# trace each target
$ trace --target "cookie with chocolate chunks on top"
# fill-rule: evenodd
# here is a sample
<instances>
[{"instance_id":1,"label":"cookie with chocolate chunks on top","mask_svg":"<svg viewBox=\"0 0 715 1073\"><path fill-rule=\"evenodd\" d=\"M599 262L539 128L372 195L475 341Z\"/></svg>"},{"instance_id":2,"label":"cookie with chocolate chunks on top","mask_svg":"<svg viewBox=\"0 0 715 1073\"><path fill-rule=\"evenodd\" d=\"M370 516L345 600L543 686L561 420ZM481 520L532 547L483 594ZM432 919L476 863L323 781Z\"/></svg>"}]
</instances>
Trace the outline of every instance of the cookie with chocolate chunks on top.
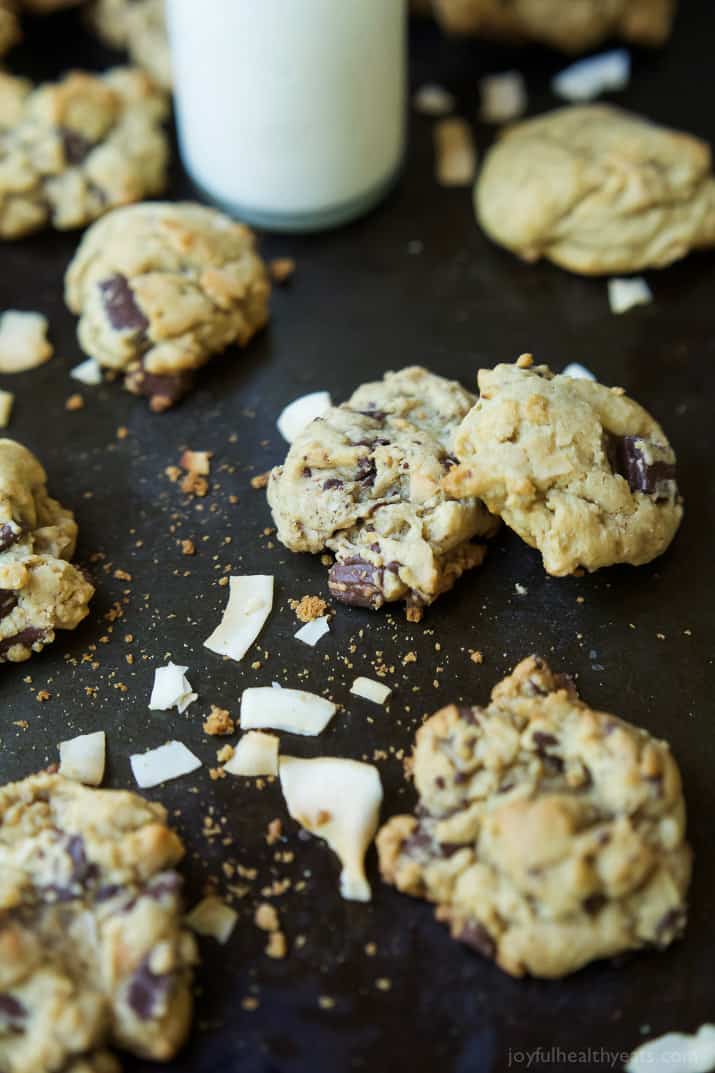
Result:
<instances>
[{"instance_id":1,"label":"cookie with chocolate chunks on top","mask_svg":"<svg viewBox=\"0 0 715 1073\"><path fill-rule=\"evenodd\" d=\"M545 366L532 367L530 355L525 355L516 363L478 371L480 399L456 432L455 451L460 464L452 468L442 483L451 495L479 495L488 508L542 554L545 570L554 576L568 575L583 567L589 571L618 563L645 564L665 552L682 521L683 508L676 481L675 455L659 424L637 403L618 390L594 382L554 374Z\"/></svg>"},{"instance_id":2,"label":"cookie with chocolate chunks on top","mask_svg":"<svg viewBox=\"0 0 715 1073\"><path fill-rule=\"evenodd\" d=\"M679 936L684 928L692 855L685 836L685 809L679 772L668 745L616 716L592 710L580 699L569 677L552 673L545 661L531 656L495 687L487 707L450 705L433 715L417 732L412 768L420 802L415 815L394 816L379 832L377 842L382 877L401 891L436 903L436 917L449 924L451 934L514 976L561 977L592 961L647 947L663 949Z\"/></svg>"},{"instance_id":3,"label":"cookie with chocolate chunks on top","mask_svg":"<svg viewBox=\"0 0 715 1073\"><path fill-rule=\"evenodd\" d=\"M454 497L443 491L439 482L455 461L452 453L454 432L475 399L458 384L416 367L410 367L358 388L349 400L310 423L294 442L283 465L273 469L268 486L268 498L280 541L293 551L320 552L327 548L336 555L329 573L329 589L334 600L375 610L387 602L405 600L409 620L418 621L424 608L453 585L463 572L480 564L486 552L482 540L494 533L498 523L474 496Z\"/></svg>"},{"instance_id":4,"label":"cookie with chocolate chunks on top","mask_svg":"<svg viewBox=\"0 0 715 1073\"><path fill-rule=\"evenodd\" d=\"M178 836L166 824L166 809L129 792L90 789L56 775L42 773L0 788L0 1069L21 1073L66 1069L114 1073L119 1067L107 1049L114 1045L142 1057L169 1060L184 1041L192 1017L191 975L197 956L193 937L183 928L181 878L174 868L185 852Z\"/></svg>"}]
</instances>

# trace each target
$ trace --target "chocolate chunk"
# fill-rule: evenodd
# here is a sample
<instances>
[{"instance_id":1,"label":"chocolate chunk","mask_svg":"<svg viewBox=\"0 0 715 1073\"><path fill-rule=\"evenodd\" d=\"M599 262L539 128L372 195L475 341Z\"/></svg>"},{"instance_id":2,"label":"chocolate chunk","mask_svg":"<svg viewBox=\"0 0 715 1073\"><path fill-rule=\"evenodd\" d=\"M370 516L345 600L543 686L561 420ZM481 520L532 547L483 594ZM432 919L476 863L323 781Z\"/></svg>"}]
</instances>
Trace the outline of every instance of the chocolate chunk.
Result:
<instances>
[{"instance_id":1,"label":"chocolate chunk","mask_svg":"<svg viewBox=\"0 0 715 1073\"><path fill-rule=\"evenodd\" d=\"M554 677L555 690L565 690L571 698L577 698L578 694L575 683L571 676L565 673L556 673Z\"/></svg>"},{"instance_id":2,"label":"chocolate chunk","mask_svg":"<svg viewBox=\"0 0 715 1073\"><path fill-rule=\"evenodd\" d=\"M107 884L100 887L95 891L94 896L95 902L102 902L110 900L119 894L123 889L120 885L114 884Z\"/></svg>"},{"instance_id":3,"label":"chocolate chunk","mask_svg":"<svg viewBox=\"0 0 715 1073\"><path fill-rule=\"evenodd\" d=\"M2 523L0 526L0 552L7 550L10 546L22 539L23 531L21 528L10 523Z\"/></svg>"},{"instance_id":4,"label":"chocolate chunk","mask_svg":"<svg viewBox=\"0 0 715 1073\"><path fill-rule=\"evenodd\" d=\"M358 459L358 464L356 480L367 487L371 487L374 484L377 473L376 465L373 459L366 456Z\"/></svg>"},{"instance_id":5,"label":"chocolate chunk","mask_svg":"<svg viewBox=\"0 0 715 1073\"><path fill-rule=\"evenodd\" d=\"M146 889L146 895L156 900L167 894L172 895L178 895L181 891L183 884L182 878L175 872L165 872L156 876L151 880Z\"/></svg>"},{"instance_id":6,"label":"chocolate chunk","mask_svg":"<svg viewBox=\"0 0 715 1073\"><path fill-rule=\"evenodd\" d=\"M133 293L126 277L120 274L115 274L99 284L105 311L109 320L111 327L118 331L131 330L138 332L143 332L149 327L149 321L137 304Z\"/></svg>"},{"instance_id":7,"label":"chocolate chunk","mask_svg":"<svg viewBox=\"0 0 715 1073\"><path fill-rule=\"evenodd\" d=\"M374 420L380 424L384 424L387 415L385 411L377 409L376 404L368 404L368 408L365 410L356 410L355 412L369 418Z\"/></svg>"},{"instance_id":8,"label":"chocolate chunk","mask_svg":"<svg viewBox=\"0 0 715 1073\"><path fill-rule=\"evenodd\" d=\"M125 385L131 393L149 397L150 407L154 412L162 412L173 406L190 391L193 384L193 376L189 371L175 374L154 374L146 372L142 367L128 373L125 378Z\"/></svg>"},{"instance_id":9,"label":"chocolate chunk","mask_svg":"<svg viewBox=\"0 0 715 1073\"><path fill-rule=\"evenodd\" d=\"M0 659L7 655L8 651L16 645L22 645L31 649L36 642L44 640L46 635L44 630L32 627L28 627L13 636L0 640Z\"/></svg>"},{"instance_id":10,"label":"chocolate chunk","mask_svg":"<svg viewBox=\"0 0 715 1073\"><path fill-rule=\"evenodd\" d=\"M61 131L61 138L66 159L69 164L75 166L80 164L86 157L94 146L92 142L77 132L64 127Z\"/></svg>"},{"instance_id":11,"label":"chocolate chunk","mask_svg":"<svg viewBox=\"0 0 715 1073\"><path fill-rule=\"evenodd\" d=\"M384 602L382 587L383 570L359 558L353 558L340 562L336 562L330 569L328 579L329 589L334 598L349 605L374 609L380 608Z\"/></svg>"},{"instance_id":12,"label":"chocolate chunk","mask_svg":"<svg viewBox=\"0 0 715 1073\"><path fill-rule=\"evenodd\" d=\"M671 940L682 932L686 920L684 907L676 907L665 913L656 926L656 941L664 945L668 945Z\"/></svg>"},{"instance_id":13,"label":"chocolate chunk","mask_svg":"<svg viewBox=\"0 0 715 1073\"><path fill-rule=\"evenodd\" d=\"M337 478L329 478L323 482L322 489L325 491L333 489L339 489L343 487L343 481Z\"/></svg>"},{"instance_id":14,"label":"chocolate chunk","mask_svg":"<svg viewBox=\"0 0 715 1073\"><path fill-rule=\"evenodd\" d=\"M479 725L478 720L471 706L462 705L458 707L460 718L469 725Z\"/></svg>"},{"instance_id":15,"label":"chocolate chunk","mask_svg":"<svg viewBox=\"0 0 715 1073\"><path fill-rule=\"evenodd\" d=\"M590 895L583 900L583 909L590 915L594 915L600 911L607 903L607 898L602 894L597 893Z\"/></svg>"},{"instance_id":16,"label":"chocolate chunk","mask_svg":"<svg viewBox=\"0 0 715 1073\"><path fill-rule=\"evenodd\" d=\"M18 600L17 593L12 590L0 590L0 620L1 620L11 613L13 609L17 606Z\"/></svg>"},{"instance_id":17,"label":"chocolate chunk","mask_svg":"<svg viewBox=\"0 0 715 1073\"><path fill-rule=\"evenodd\" d=\"M22 1021L27 1017L27 1011L23 1004L12 995L5 993L0 993L0 1021L15 1023Z\"/></svg>"},{"instance_id":18,"label":"chocolate chunk","mask_svg":"<svg viewBox=\"0 0 715 1073\"><path fill-rule=\"evenodd\" d=\"M447 454L442 460L442 466L447 470L451 469L453 466L458 465L458 460L455 456Z\"/></svg>"},{"instance_id":19,"label":"chocolate chunk","mask_svg":"<svg viewBox=\"0 0 715 1073\"><path fill-rule=\"evenodd\" d=\"M128 988L127 999L129 1005L139 1018L143 1020L150 1020L165 1002L171 988L171 976L166 974L158 975L152 972L146 957L134 974Z\"/></svg>"},{"instance_id":20,"label":"chocolate chunk","mask_svg":"<svg viewBox=\"0 0 715 1073\"><path fill-rule=\"evenodd\" d=\"M548 746L558 745L558 739L553 735L543 732L537 731L532 735L532 740L536 747L537 752L541 754L545 751Z\"/></svg>"},{"instance_id":21,"label":"chocolate chunk","mask_svg":"<svg viewBox=\"0 0 715 1073\"><path fill-rule=\"evenodd\" d=\"M662 451L664 447L642 437L630 436L617 437L610 434L606 440L606 451L612 470L626 479L632 492L640 492L651 495L657 500L665 500L673 497L678 489L675 482L676 474L675 464L659 459L649 463L642 445L649 445L657 451Z\"/></svg>"},{"instance_id":22,"label":"chocolate chunk","mask_svg":"<svg viewBox=\"0 0 715 1073\"><path fill-rule=\"evenodd\" d=\"M492 959L496 951L496 944L485 927L476 921L469 921L462 926L461 930L457 933L456 938L468 945L485 957Z\"/></svg>"},{"instance_id":23,"label":"chocolate chunk","mask_svg":"<svg viewBox=\"0 0 715 1073\"><path fill-rule=\"evenodd\" d=\"M422 828L418 826L414 831L411 836L402 843L401 852L407 856L423 860L427 856L431 855L434 848L434 843L432 837Z\"/></svg>"},{"instance_id":24,"label":"chocolate chunk","mask_svg":"<svg viewBox=\"0 0 715 1073\"><path fill-rule=\"evenodd\" d=\"M446 785L445 780L443 776L436 776L434 780L435 784L438 789L444 789Z\"/></svg>"},{"instance_id":25,"label":"chocolate chunk","mask_svg":"<svg viewBox=\"0 0 715 1073\"><path fill-rule=\"evenodd\" d=\"M312 475L312 471L310 467L305 466L302 471L302 476L305 478L310 478Z\"/></svg>"}]
</instances>

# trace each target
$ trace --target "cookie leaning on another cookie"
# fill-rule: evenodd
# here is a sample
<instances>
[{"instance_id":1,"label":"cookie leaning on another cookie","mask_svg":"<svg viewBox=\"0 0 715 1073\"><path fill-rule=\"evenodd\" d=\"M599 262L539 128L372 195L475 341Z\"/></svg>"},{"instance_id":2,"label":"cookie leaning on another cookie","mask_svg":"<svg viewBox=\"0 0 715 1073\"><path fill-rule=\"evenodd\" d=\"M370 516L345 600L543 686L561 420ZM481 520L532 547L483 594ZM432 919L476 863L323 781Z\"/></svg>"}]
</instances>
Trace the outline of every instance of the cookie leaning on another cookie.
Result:
<instances>
[{"instance_id":1,"label":"cookie leaning on another cookie","mask_svg":"<svg viewBox=\"0 0 715 1073\"><path fill-rule=\"evenodd\" d=\"M452 935L491 959L509 974L560 977L598 959L645 947L664 948L683 932L692 855L685 838L685 810L679 772L667 744L617 717L590 709L578 696L569 678L553 674L545 662L532 656L494 689L487 708L448 706L430 718L417 732L413 771L419 798L419 816L394 816L378 833L377 844L383 878L401 891L437 903L436 917L449 923Z\"/></svg>"},{"instance_id":2,"label":"cookie leaning on another cookie","mask_svg":"<svg viewBox=\"0 0 715 1073\"><path fill-rule=\"evenodd\" d=\"M89 8L89 24L104 42L114 48L126 48L133 63L145 69L163 87L170 89L172 84L170 51L165 16L165 0L96 0Z\"/></svg>"},{"instance_id":3,"label":"cookie leaning on another cookie","mask_svg":"<svg viewBox=\"0 0 715 1073\"><path fill-rule=\"evenodd\" d=\"M388 602L405 599L409 619L419 621L423 608L453 586L463 572L480 564L487 550L481 541L494 533L498 524L479 501L468 494L459 500L443 492L439 482L455 460L452 456L454 431L475 400L462 386L417 367L410 367L358 388L347 402L310 423L293 443L284 464L273 469L267 490L279 540L293 551L318 552L328 547L337 558L328 575L331 595L340 602L376 609Z\"/></svg>"},{"instance_id":4,"label":"cookie leaning on another cookie","mask_svg":"<svg viewBox=\"0 0 715 1073\"><path fill-rule=\"evenodd\" d=\"M138 1056L162 1060L170 1059L184 1041L192 1018L191 975L197 956L194 940L182 924L181 878L174 869L185 851L178 836L166 824L166 809L129 792L89 789L56 775L42 773L0 788L0 1012L6 1031L0 1030L0 1069L23 1073L62 1069L100 1073L119 1068L105 1048L113 1044Z\"/></svg>"},{"instance_id":5,"label":"cookie leaning on another cookie","mask_svg":"<svg viewBox=\"0 0 715 1073\"><path fill-rule=\"evenodd\" d=\"M47 495L46 475L38 460L23 446L9 439L0 439L0 662L21 662L54 640L56 629L74 629L86 616L94 588L80 571L69 562L75 551L77 527L72 513Z\"/></svg>"},{"instance_id":6,"label":"cookie leaning on another cookie","mask_svg":"<svg viewBox=\"0 0 715 1073\"><path fill-rule=\"evenodd\" d=\"M516 124L505 131L488 153L475 188L477 218L489 237L529 262L544 257L564 268L582 274L633 272L668 265L693 250L715 245L715 182L709 145L694 137L662 127L609 105L571 106Z\"/></svg>"},{"instance_id":7,"label":"cookie leaning on another cookie","mask_svg":"<svg viewBox=\"0 0 715 1073\"><path fill-rule=\"evenodd\" d=\"M165 410L190 390L193 372L231 344L245 346L268 319L269 282L265 266L255 248L255 236L246 226L211 208L192 203L155 202L128 207L109 214L86 233L67 271L65 293L67 306L80 317L78 332L81 347L103 366L123 372L128 390L148 397L153 411Z\"/></svg>"},{"instance_id":8,"label":"cookie leaning on another cookie","mask_svg":"<svg viewBox=\"0 0 715 1073\"><path fill-rule=\"evenodd\" d=\"M517 363L478 371L480 399L456 431L454 449L460 464L452 468L442 482L451 496L476 495L527 542L541 552L546 572L560 577L582 568L591 571L618 563L645 564L664 552L676 533L684 511L675 480L675 455L659 425L640 405L619 391L588 380L553 374L546 366L530 367L531 357L525 354Z\"/></svg>"}]
</instances>

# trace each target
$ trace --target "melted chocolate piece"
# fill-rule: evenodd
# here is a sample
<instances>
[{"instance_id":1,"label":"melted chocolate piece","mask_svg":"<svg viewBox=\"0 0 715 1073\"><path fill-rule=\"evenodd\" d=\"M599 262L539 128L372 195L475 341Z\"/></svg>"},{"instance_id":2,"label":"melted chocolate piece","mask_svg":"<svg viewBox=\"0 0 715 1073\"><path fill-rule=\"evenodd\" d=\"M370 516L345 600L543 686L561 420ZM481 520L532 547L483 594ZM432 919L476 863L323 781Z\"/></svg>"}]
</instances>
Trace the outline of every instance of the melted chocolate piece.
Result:
<instances>
[{"instance_id":1,"label":"melted chocolate piece","mask_svg":"<svg viewBox=\"0 0 715 1073\"><path fill-rule=\"evenodd\" d=\"M111 326L117 331L132 330L143 333L149 326L149 321L137 304L133 293L126 277L120 274L115 274L99 284L104 307Z\"/></svg>"},{"instance_id":2,"label":"melted chocolate piece","mask_svg":"<svg viewBox=\"0 0 715 1073\"><path fill-rule=\"evenodd\" d=\"M41 629L30 627L29 627L10 637L0 640L0 659L7 655L8 651L15 645L22 645L31 648L33 644L44 639L45 635L45 631Z\"/></svg>"},{"instance_id":3,"label":"melted chocolate piece","mask_svg":"<svg viewBox=\"0 0 715 1073\"><path fill-rule=\"evenodd\" d=\"M325 491L333 489L339 489L343 488L343 480L336 478L329 478L323 482L322 489Z\"/></svg>"},{"instance_id":4,"label":"melted chocolate piece","mask_svg":"<svg viewBox=\"0 0 715 1073\"><path fill-rule=\"evenodd\" d=\"M558 739L553 735L543 732L537 731L533 734L532 739L536 747L536 751L540 754L543 754L548 746L558 745Z\"/></svg>"},{"instance_id":5,"label":"melted chocolate piece","mask_svg":"<svg viewBox=\"0 0 715 1073\"><path fill-rule=\"evenodd\" d=\"M84 884L97 876L97 866L90 862L87 858L82 837L78 835L73 835L68 839L67 846L67 852L73 863L73 868L72 877L73 881L79 884Z\"/></svg>"},{"instance_id":6,"label":"melted chocolate piece","mask_svg":"<svg viewBox=\"0 0 715 1073\"><path fill-rule=\"evenodd\" d=\"M67 128L63 128L60 132L65 156L69 164L75 166L81 164L95 145L92 142L77 132Z\"/></svg>"},{"instance_id":7,"label":"melted chocolate piece","mask_svg":"<svg viewBox=\"0 0 715 1073\"><path fill-rule=\"evenodd\" d=\"M496 944L487 930L478 922L473 921L465 923L456 937L461 941L468 945L485 957L492 959L496 951Z\"/></svg>"},{"instance_id":8,"label":"melted chocolate piece","mask_svg":"<svg viewBox=\"0 0 715 1073\"><path fill-rule=\"evenodd\" d=\"M312 475L312 471L310 467L305 466L302 471L302 476L305 478L310 478Z\"/></svg>"},{"instance_id":9,"label":"melted chocolate piece","mask_svg":"<svg viewBox=\"0 0 715 1073\"><path fill-rule=\"evenodd\" d=\"M606 904L607 900L605 896L599 893L595 893L585 898L582 904L585 911L590 915L594 915L600 911Z\"/></svg>"},{"instance_id":10,"label":"melted chocolate piece","mask_svg":"<svg viewBox=\"0 0 715 1073\"><path fill-rule=\"evenodd\" d=\"M354 558L341 562L336 562L330 569L328 578L329 590L334 598L348 605L376 609L380 608L384 602L384 596L382 590L382 570L359 558Z\"/></svg>"},{"instance_id":11,"label":"melted chocolate piece","mask_svg":"<svg viewBox=\"0 0 715 1073\"><path fill-rule=\"evenodd\" d=\"M150 1020L158 1009L165 1001L171 988L171 975L158 975L152 972L146 958L134 974L128 988L127 999L129 1005L139 1018L143 1020Z\"/></svg>"},{"instance_id":12,"label":"melted chocolate piece","mask_svg":"<svg viewBox=\"0 0 715 1073\"><path fill-rule=\"evenodd\" d=\"M366 456L358 459L358 465L356 479L366 487L370 487L374 484L377 473L376 465L373 459Z\"/></svg>"},{"instance_id":13,"label":"melted chocolate piece","mask_svg":"<svg viewBox=\"0 0 715 1073\"><path fill-rule=\"evenodd\" d=\"M188 372L162 375L149 373L141 368L126 374L125 383L128 390L135 394L148 397L151 409L156 412L161 412L173 406L190 391L193 384L193 375Z\"/></svg>"},{"instance_id":14,"label":"melted chocolate piece","mask_svg":"<svg viewBox=\"0 0 715 1073\"><path fill-rule=\"evenodd\" d=\"M672 909L665 913L656 926L656 941L667 945L671 939L681 933L685 924L685 913L682 907L678 907Z\"/></svg>"},{"instance_id":15,"label":"melted chocolate piece","mask_svg":"<svg viewBox=\"0 0 715 1073\"><path fill-rule=\"evenodd\" d=\"M121 892L123 888L119 885L115 884L107 884L100 887L95 891L94 896L95 902L102 902L110 900Z\"/></svg>"},{"instance_id":16,"label":"melted chocolate piece","mask_svg":"<svg viewBox=\"0 0 715 1073\"><path fill-rule=\"evenodd\" d=\"M17 593L12 590L0 590L0 620L1 620L11 613L18 604L18 598Z\"/></svg>"},{"instance_id":17,"label":"melted chocolate piece","mask_svg":"<svg viewBox=\"0 0 715 1073\"><path fill-rule=\"evenodd\" d=\"M656 500L666 500L675 494L676 468L674 464L660 460L649 463L639 444L649 442L642 437L632 436L617 437L609 435L606 441L606 451L612 470L625 478L632 492L640 492L654 496Z\"/></svg>"},{"instance_id":18,"label":"melted chocolate piece","mask_svg":"<svg viewBox=\"0 0 715 1073\"><path fill-rule=\"evenodd\" d=\"M365 410L355 410L354 412L366 417L370 418L383 425L388 414L386 412L378 409L375 404L368 404L368 408Z\"/></svg>"},{"instance_id":19,"label":"melted chocolate piece","mask_svg":"<svg viewBox=\"0 0 715 1073\"><path fill-rule=\"evenodd\" d=\"M23 1020L27 1017L27 1011L22 1003L11 995L6 993L0 993L0 1021L4 1021L12 1023L16 1023Z\"/></svg>"},{"instance_id":20,"label":"melted chocolate piece","mask_svg":"<svg viewBox=\"0 0 715 1073\"><path fill-rule=\"evenodd\" d=\"M12 525L8 523L2 523L0 526L0 553L6 550L12 545L22 539L23 533L21 528L16 528Z\"/></svg>"},{"instance_id":21,"label":"melted chocolate piece","mask_svg":"<svg viewBox=\"0 0 715 1073\"><path fill-rule=\"evenodd\" d=\"M430 854L434 848L433 838L422 828L418 826L414 831L411 836L402 843L401 850L406 856L421 859Z\"/></svg>"}]
</instances>

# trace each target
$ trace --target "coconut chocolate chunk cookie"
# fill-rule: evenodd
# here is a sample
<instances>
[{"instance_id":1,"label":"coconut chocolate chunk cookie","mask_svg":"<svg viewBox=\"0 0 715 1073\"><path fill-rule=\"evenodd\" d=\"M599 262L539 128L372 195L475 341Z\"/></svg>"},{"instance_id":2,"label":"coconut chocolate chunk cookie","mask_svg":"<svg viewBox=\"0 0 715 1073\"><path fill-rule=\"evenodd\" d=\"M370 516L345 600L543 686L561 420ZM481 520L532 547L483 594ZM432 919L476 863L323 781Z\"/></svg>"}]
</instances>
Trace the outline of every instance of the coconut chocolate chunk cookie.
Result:
<instances>
[{"instance_id":1,"label":"coconut chocolate chunk cookie","mask_svg":"<svg viewBox=\"0 0 715 1073\"><path fill-rule=\"evenodd\" d=\"M193 372L231 344L245 345L267 321L270 287L265 266L255 248L255 237L248 228L217 211L194 203L156 203L137 205L115 211L97 223L86 233L67 271L65 296L69 308L80 316L78 336L84 350L106 368L123 372L125 385L133 393L148 396L152 411L166 410L191 389Z\"/></svg>"},{"instance_id":2,"label":"coconut chocolate chunk cookie","mask_svg":"<svg viewBox=\"0 0 715 1073\"><path fill-rule=\"evenodd\" d=\"M142 1057L165 1060L173 1056L186 1037L192 1013L191 979L196 953L193 937L182 926L181 879L175 869L184 852L180 838L167 826L165 809L129 792L90 789L56 775L42 773L0 789L0 1069L13 1073L41 1073L64 1070L74 1073L112 1073L120 1068L106 1048L114 1045Z\"/></svg>"},{"instance_id":3,"label":"coconut chocolate chunk cookie","mask_svg":"<svg viewBox=\"0 0 715 1073\"><path fill-rule=\"evenodd\" d=\"M553 674L544 661L532 657L521 662L494 690L486 708L448 706L434 715L417 731L413 771L420 802L415 815L394 816L379 832L377 842L382 876L399 890L437 903L436 916L450 925L451 934L516 976L560 977L594 960L645 947L666 948L684 929L692 853L685 839L685 809L679 772L667 744L615 716L592 710L581 700L567 676Z\"/></svg>"},{"instance_id":4,"label":"coconut chocolate chunk cookie","mask_svg":"<svg viewBox=\"0 0 715 1073\"><path fill-rule=\"evenodd\" d=\"M527 542L541 552L546 572L560 577L584 568L590 571L618 563L642 565L666 551L678 528L684 511L676 482L675 455L658 423L619 388L608 388L593 381L552 374L547 366L530 367L531 355L523 355L516 365L501 365L478 372L480 399L456 432L455 452L461 463L450 470L443 482L449 495L476 495Z\"/></svg>"},{"instance_id":5,"label":"coconut chocolate chunk cookie","mask_svg":"<svg viewBox=\"0 0 715 1073\"><path fill-rule=\"evenodd\" d=\"M111 47L127 49L132 62L147 70L160 85L170 89L172 83L170 53L165 14L165 0L98 0L90 7L89 16L90 24L99 36Z\"/></svg>"},{"instance_id":6,"label":"coconut chocolate chunk cookie","mask_svg":"<svg viewBox=\"0 0 715 1073\"><path fill-rule=\"evenodd\" d=\"M458 33L470 33L499 39L537 41L568 52L576 53L593 47L609 37L619 36L635 43L653 46L663 44L670 32L676 5L674 0L581 0L565 3L561 0L488 0L433 0L436 14L447 30Z\"/></svg>"},{"instance_id":7,"label":"coconut chocolate chunk cookie","mask_svg":"<svg viewBox=\"0 0 715 1073\"><path fill-rule=\"evenodd\" d=\"M0 238L15 238L50 225L61 230L84 226L115 206L127 204L161 192L165 183L169 144L160 124L167 112L167 97L142 70L118 67L99 76L74 71L57 83L49 83L32 90L28 82L0 73Z\"/></svg>"},{"instance_id":8,"label":"coconut chocolate chunk cookie","mask_svg":"<svg viewBox=\"0 0 715 1073\"><path fill-rule=\"evenodd\" d=\"M441 479L455 461L452 454L454 432L475 401L459 384L411 366L358 389L347 402L310 423L293 443L283 466L273 469L268 486L268 498L281 542L293 551L319 552L328 547L336 556L329 573L329 587L333 598L348 604L376 609L388 602L405 599L409 620L419 621L423 608L452 586L464 571L480 564L485 554L484 544L473 541L492 535L498 523L471 494L458 499L442 491Z\"/></svg>"},{"instance_id":9,"label":"coconut chocolate chunk cookie","mask_svg":"<svg viewBox=\"0 0 715 1073\"><path fill-rule=\"evenodd\" d=\"M73 514L47 495L45 472L36 458L23 446L9 439L0 439L0 662L21 662L55 639L57 629L73 629L86 617L94 589L82 572L69 562L75 551L77 528Z\"/></svg>"},{"instance_id":10,"label":"coconut chocolate chunk cookie","mask_svg":"<svg viewBox=\"0 0 715 1073\"><path fill-rule=\"evenodd\" d=\"M566 107L508 128L488 153L476 187L476 206L479 223L493 240L530 262L543 257L572 272L587 274L630 272L665 266L697 248L715 246L715 183L709 146L695 137L668 129L606 104Z\"/></svg>"}]
</instances>

